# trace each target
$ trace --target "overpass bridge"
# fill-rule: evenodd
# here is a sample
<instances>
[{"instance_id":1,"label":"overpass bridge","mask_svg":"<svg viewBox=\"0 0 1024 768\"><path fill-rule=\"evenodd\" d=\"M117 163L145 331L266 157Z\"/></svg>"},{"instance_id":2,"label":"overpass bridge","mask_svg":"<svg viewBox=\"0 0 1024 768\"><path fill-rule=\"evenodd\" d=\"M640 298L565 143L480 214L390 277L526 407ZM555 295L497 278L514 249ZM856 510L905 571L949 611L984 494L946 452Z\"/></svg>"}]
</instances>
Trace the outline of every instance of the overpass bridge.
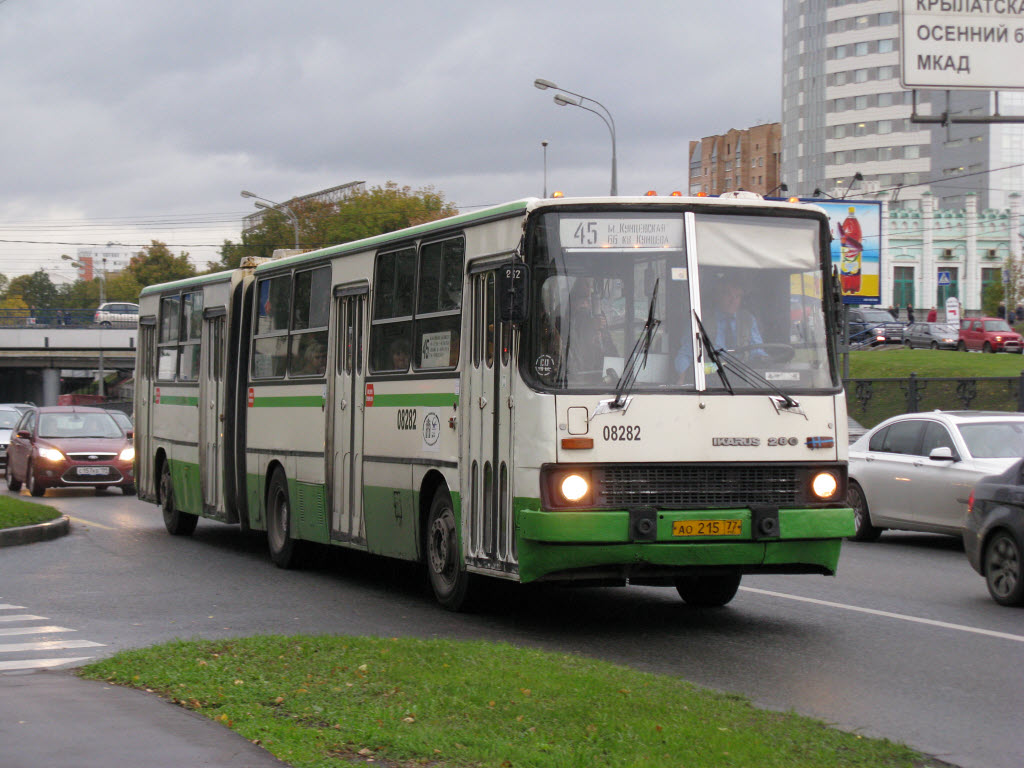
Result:
<instances>
[{"instance_id":1,"label":"overpass bridge","mask_svg":"<svg viewBox=\"0 0 1024 768\"><path fill-rule=\"evenodd\" d=\"M41 405L56 405L58 396L78 389L91 380L98 381L114 372L121 374L121 378L130 378L134 371L138 330L135 322L121 327L28 324L15 326L0 327L0 402L31 402ZM120 395L119 399L130 397L128 392Z\"/></svg>"}]
</instances>

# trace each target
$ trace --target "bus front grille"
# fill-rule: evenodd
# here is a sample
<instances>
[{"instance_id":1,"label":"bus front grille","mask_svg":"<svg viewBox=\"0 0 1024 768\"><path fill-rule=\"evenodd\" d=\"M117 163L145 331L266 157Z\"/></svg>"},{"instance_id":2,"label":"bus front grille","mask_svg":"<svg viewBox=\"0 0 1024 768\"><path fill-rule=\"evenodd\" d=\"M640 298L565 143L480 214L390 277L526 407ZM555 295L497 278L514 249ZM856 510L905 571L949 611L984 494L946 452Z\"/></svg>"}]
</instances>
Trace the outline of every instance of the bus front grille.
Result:
<instances>
[{"instance_id":1,"label":"bus front grille","mask_svg":"<svg viewBox=\"0 0 1024 768\"><path fill-rule=\"evenodd\" d=\"M666 509L728 508L748 507L752 504L784 507L798 504L803 499L801 472L794 466L733 464L729 465L624 465L602 468L597 482L601 506L617 508L650 507Z\"/></svg>"}]
</instances>

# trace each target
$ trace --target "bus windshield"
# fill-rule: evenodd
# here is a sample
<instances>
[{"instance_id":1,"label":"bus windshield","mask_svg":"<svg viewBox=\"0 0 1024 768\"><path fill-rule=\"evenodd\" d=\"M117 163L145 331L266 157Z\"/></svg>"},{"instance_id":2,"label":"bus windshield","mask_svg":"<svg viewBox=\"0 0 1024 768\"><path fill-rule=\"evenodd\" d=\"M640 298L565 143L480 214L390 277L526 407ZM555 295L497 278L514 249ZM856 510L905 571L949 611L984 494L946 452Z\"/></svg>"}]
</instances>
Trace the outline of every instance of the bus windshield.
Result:
<instances>
[{"instance_id":1,"label":"bus windshield","mask_svg":"<svg viewBox=\"0 0 1024 768\"><path fill-rule=\"evenodd\" d=\"M541 213L531 227L527 258L531 265L531 322L524 332L521 365L525 379L542 391L613 392L637 344L648 352L631 391L704 390L738 392L832 390L838 386L828 350L818 220L808 218L626 211L576 212ZM653 333L644 329L650 315L658 321ZM699 316L704 333L693 322ZM717 354L706 352L708 342Z\"/></svg>"}]
</instances>

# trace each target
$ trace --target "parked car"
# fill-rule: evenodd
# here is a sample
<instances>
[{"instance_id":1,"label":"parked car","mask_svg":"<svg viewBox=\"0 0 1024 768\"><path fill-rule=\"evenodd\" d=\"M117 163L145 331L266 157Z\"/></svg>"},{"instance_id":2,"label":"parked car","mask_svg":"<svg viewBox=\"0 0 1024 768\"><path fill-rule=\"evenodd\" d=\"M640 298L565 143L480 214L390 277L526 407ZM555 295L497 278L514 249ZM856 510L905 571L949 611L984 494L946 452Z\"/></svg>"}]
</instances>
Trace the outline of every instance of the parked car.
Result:
<instances>
[{"instance_id":1,"label":"parked car","mask_svg":"<svg viewBox=\"0 0 1024 768\"><path fill-rule=\"evenodd\" d=\"M897 321L885 310L875 307L855 306L848 309L848 317L849 333L851 343L865 343L873 345L888 343L901 343L903 339L904 322Z\"/></svg>"},{"instance_id":2,"label":"parked car","mask_svg":"<svg viewBox=\"0 0 1024 768\"><path fill-rule=\"evenodd\" d=\"M134 431L134 427L133 422L130 416L122 411L114 409L108 411L113 418L126 434Z\"/></svg>"},{"instance_id":3,"label":"parked car","mask_svg":"<svg viewBox=\"0 0 1024 768\"><path fill-rule=\"evenodd\" d=\"M1020 353L1024 350L1024 341L1021 336L1014 331L1005 320L999 318L985 317L977 318L964 318L960 324L958 347L960 351L978 350L988 353L993 353L1002 351Z\"/></svg>"},{"instance_id":4,"label":"parked car","mask_svg":"<svg viewBox=\"0 0 1024 768\"><path fill-rule=\"evenodd\" d=\"M960 332L955 324L921 322L910 324L904 329L903 338L904 345L908 348L957 349Z\"/></svg>"},{"instance_id":5,"label":"parked car","mask_svg":"<svg viewBox=\"0 0 1024 768\"><path fill-rule=\"evenodd\" d=\"M104 326L131 326L137 324L139 312L139 304L124 302L108 302L100 305L94 315L94 323Z\"/></svg>"},{"instance_id":6,"label":"parked car","mask_svg":"<svg viewBox=\"0 0 1024 768\"><path fill-rule=\"evenodd\" d=\"M42 496L49 487L93 486L98 489L114 486L121 488L125 495L133 495L136 491L133 471L134 445L108 411L98 408L79 406L49 406L36 409L23 414L12 435L8 451L7 486L11 491L19 491L24 482L33 496Z\"/></svg>"},{"instance_id":7,"label":"parked car","mask_svg":"<svg viewBox=\"0 0 1024 768\"><path fill-rule=\"evenodd\" d=\"M2 403L0 407L13 408L17 410L21 413L23 413L36 407L36 406L30 403Z\"/></svg>"},{"instance_id":8,"label":"parked car","mask_svg":"<svg viewBox=\"0 0 1024 768\"><path fill-rule=\"evenodd\" d=\"M980 478L1001 472L1024 455L1024 414L974 411L937 411L899 415L882 422L852 444L849 451L848 502L855 512L856 540L876 541L884 529L922 531L963 536L965 511L969 495Z\"/></svg>"},{"instance_id":9,"label":"parked car","mask_svg":"<svg viewBox=\"0 0 1024 768\"><path fill-rule=\"evenodd\" d=\"M1001 474L987 477L979 481L969 499L964 535L965 552L972 567L985 578L991 597L1003 606L1024 606L1024 460L1019 460Z\"/></svg>"},{"instance_id":10,"label":"parked car","mask_svg":"<svg viewBox=\"0 0 1024 768\"><path fill-rule=\"evenodd\" d=\"M12 407L4 406L0 405L0 467L6 469L7 465L7 449L13 429L21 418L22 412Z\"/></svg>"}]
</instances>

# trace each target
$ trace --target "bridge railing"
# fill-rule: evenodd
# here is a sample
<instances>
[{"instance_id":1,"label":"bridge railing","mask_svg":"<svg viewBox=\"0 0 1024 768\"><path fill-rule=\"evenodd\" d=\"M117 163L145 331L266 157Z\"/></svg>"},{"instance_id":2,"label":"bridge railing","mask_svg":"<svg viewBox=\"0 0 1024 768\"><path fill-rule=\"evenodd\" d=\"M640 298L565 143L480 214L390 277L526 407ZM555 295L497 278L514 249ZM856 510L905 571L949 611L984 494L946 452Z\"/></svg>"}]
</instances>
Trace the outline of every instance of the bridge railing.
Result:
<instances>
[{"instance_id":1,"label":"bridge railing","mask_svg":"<svg viewBox=\"0 0 1024 768\"><path fill-rule=\"evenodd\" d=\"M99 327L100 323L95 323L96 309L73 309L53 308L51 309L0 309L0 328L70 328ZM137 315L127 315L123 318L105 313L103 327L127 328L136 328L138 324Z\"/></svg>"}]
</instances>

